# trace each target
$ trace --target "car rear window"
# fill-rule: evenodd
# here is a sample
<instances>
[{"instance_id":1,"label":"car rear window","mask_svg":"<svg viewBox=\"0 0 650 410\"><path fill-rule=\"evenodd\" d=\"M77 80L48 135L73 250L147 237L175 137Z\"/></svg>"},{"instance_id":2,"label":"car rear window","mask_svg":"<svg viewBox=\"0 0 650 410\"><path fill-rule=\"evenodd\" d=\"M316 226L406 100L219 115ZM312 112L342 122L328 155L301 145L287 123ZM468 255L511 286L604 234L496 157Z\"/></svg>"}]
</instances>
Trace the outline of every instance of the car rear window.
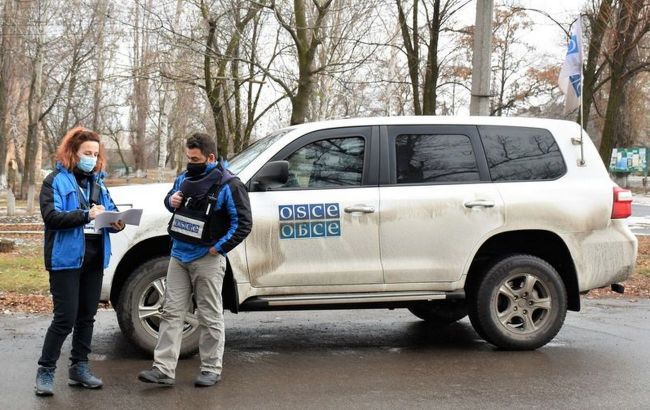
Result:
<instances>
[{"instance_id":1,"label":"car rear window","mask_svg":"<svg viewBox=\"0 0 650 410\"><path fill-rule=\"evenodd\" d=\"M566 166L556 141L551 133L545 129L521 127L480 126L479 129L486 154L491 179L496 182L506 181L555 180L566 173Z\"/></svg>"}]
</instances>

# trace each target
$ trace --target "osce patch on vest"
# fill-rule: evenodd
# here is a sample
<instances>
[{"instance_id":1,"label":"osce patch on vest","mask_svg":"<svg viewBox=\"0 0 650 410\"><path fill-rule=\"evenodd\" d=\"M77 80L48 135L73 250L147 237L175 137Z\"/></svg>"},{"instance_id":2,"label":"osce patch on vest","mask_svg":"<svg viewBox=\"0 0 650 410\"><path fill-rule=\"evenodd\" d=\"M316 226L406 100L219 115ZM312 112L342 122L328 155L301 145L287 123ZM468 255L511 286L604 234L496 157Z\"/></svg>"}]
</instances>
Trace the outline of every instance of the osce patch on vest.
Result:
<instances>
[{"instance_id":1,"label":"osce patch on vest","mask_svg":"<svg viewBox=\"0 0 650 410\"><path fill-rule=\"evenodd\" d=\"M200 220L196 220L191 218L176 214L173 220L171 228L172 231L191 236L197 238L201 238L205 224L205 222Z\"/></svg>"}]
</instances>

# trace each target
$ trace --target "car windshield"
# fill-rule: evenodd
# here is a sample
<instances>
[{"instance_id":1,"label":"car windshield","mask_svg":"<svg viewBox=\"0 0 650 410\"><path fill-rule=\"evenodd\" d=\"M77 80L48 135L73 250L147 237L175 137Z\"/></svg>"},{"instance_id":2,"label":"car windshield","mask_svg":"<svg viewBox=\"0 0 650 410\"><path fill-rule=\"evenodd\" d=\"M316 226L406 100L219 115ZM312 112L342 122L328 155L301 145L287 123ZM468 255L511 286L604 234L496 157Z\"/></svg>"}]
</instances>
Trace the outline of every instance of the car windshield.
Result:
<instances>
[{"instance_id":1,"label":"car windshield","mask_svg":"<svg viewBox=\"0 0 650 410\"><path fill-rule=\"evenodd\" d=\"M237 174L242 170L256 158L265 150L280 138L292 130L294 128L285 128L274 132L258 140L235 156L230 160L228 169L235 174Z\"/></svg>"}]
</instances>

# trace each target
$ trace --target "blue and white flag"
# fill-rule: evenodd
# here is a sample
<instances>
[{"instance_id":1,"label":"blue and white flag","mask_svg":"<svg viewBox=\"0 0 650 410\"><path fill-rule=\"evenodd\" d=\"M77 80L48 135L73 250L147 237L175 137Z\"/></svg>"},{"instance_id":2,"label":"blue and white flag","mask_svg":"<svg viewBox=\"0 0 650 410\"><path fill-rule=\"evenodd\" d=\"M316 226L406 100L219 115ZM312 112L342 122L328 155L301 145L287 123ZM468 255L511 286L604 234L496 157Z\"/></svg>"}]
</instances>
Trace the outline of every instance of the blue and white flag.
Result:
<instances>
[{"instance_id":1,"label":"blue and white flag","mask_svg":"<svg viewBox=\"0 0 650 410\"><path fill-rule=\"evenodd\" d=\"M560 89L566 95L565 106L565 113L571 112L580 106L580 101L582 82L582 70L583 58L582 35L581 20L579 17L574 23L570 32L570 38L567 51L566 58L560 72L558 81Z\"/></svg>"}]
</instances>

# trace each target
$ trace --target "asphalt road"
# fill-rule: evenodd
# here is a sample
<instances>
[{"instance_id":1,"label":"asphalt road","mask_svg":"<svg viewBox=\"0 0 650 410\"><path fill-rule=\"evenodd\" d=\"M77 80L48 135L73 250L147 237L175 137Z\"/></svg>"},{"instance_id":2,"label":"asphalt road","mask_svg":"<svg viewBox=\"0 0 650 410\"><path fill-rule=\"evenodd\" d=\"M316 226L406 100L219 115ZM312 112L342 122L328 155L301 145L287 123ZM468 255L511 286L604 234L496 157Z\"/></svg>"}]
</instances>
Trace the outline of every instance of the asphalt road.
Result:
<instances>
[{"instance_id":1,"label":"asphalt road","mask_svg":"<svg viewBox=\"0 0 650 410\"><path fill-rule=\"evenodd\" d=\"M633 216L638 217L650 218L650 204L633 204L632 208L632 212Z\"/></svg>"},{"instance_id":2,"label":"asphalt road","mask_svg":"<svg viewBox=\"0 0 650 410\"><path fill-rule=\"evenodd\" d=\"M639 235L644 236L650 235L650 202L646 202L640 203L633 203L632 208L632 217L628 218L628 224L630 228L635 235Z\"/></svg>"},{"instance_id":3,"label":"asphalt road","mask_svg":"<svg viewBox=\"0 0 650 410\"><path fill-rule=\"evenodd\" d=\"M490 409L494 408L585 409L603 408L640 409L650 407L650 320L650 300L583 300L584 308L580 313L570 313L560 334L547 346L532 352L501 352L479 339L466 318L442 331L433 330L405 310L382 310L251 313L227 316L227 338L223 381L213 388L196 389L192 383L200 361L195 357L179 362L176 387L168 388L139 383L136 378L137 372L150 366L150 360L127 343L120 333L113 311L100 311L97 318L92 366L105 382L103 390L91 391L67 386L66 364L70 345L66 342L56 378L55 397L35 398L32 389L38 355L50 316L12 314L0 315L0 409L55 409L84 408L107 409L192 409L217 408L240 409L406 409L417 408Z\"/></svg>"}]
</instances>

